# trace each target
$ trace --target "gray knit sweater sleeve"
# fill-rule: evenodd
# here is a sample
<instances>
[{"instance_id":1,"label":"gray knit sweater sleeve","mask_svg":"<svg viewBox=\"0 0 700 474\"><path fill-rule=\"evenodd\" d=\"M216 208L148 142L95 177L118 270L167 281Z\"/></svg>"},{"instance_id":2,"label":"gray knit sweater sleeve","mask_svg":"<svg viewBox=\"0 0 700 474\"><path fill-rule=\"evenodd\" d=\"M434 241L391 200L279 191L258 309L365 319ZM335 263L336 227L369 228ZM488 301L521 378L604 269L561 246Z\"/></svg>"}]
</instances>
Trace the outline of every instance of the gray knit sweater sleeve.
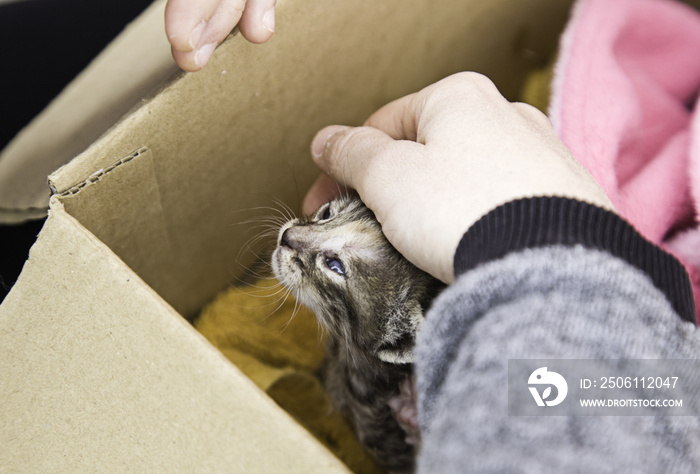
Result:
<instances>
[{"instance_id":1,"label":"gray knit sweater sleeve","mask_svg":"<svg viewBox=\"0 0 700 474\"><path fill-rule=\"evenodd\" d=\"M454 264L457 280L434 301L417 339L415 353L419 419L423 440L418 460L418 472L565 473L700 473L700 416L508 416L508 359L699 359L700 335L696 325L696 310L688 276L680 263L637 233L634 228L614 214L578 201L553 196L512 201L489 212L466 232L457 249ZM700 370L685 379L686 397L700 398Z\"/></svg>"},{"instance_id":2,"label":"gray knit sweater sleeve","mask_svg":"<svg viewBox=\"0 0 700 474\"><path fill-rule=\"evenodd\" d=\"M507 359L544 358L573 359L618 358L697 358L700 353L700 336L694 323L683 321L647 273L605 251L574 246L557 245L517 251L485 263L465 273L433 303L416 344L416 366L419 415L424 440L418 464L420 472L601 472L700 473L700 425L696 417L653 416L509 417L507 406Z\"/></svg>"}]
</instances>

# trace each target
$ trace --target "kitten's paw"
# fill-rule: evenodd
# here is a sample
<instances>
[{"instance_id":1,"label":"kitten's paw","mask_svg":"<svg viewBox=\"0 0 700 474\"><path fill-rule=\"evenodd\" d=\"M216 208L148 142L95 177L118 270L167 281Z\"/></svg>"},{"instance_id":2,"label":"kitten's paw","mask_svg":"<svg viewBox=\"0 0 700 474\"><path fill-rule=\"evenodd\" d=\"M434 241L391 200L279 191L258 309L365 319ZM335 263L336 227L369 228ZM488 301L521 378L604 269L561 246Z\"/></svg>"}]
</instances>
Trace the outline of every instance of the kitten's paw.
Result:
<instances>
[{"instance_id":1,"label":"kitten's paw","mask_svg":"<svg viewBox=\"0 0 700 474\"><path fill-rule=\"evenodd\" d=\"M405 441L416 448L416 450L420 447L421 437L418 421L416 393L414 376L410 376L403 380L399 385L400 393L390 398L387 403L391 409L394 416L401 427L406 433Z\"/></svg>"}]
</instances>

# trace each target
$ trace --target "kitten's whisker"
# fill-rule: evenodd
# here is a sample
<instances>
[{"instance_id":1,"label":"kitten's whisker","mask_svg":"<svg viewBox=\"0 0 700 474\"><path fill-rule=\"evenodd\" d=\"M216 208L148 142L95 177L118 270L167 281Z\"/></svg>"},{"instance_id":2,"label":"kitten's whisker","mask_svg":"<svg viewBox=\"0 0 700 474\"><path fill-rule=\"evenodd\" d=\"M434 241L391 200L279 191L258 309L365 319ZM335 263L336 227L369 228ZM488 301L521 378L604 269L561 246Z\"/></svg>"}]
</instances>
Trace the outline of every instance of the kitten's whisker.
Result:
<instances>
[{"instance_id":1,"label":"kitten's whisker","mask_svg":"<svg viewBox=\"0 0 700 474\"><path fill-rule=\"evenodd\" d=\"M256 219L250 221L250 224L266 224L279 225L291 220L286 218L286 216L266 215L257 217Z\"/></svg>"},{"instance_id":2,"label":"kitten's whisker","mask_svg":"<svg viewBox=\"0 0 700 474\"><path fill-rule=\"evenodd\" d=\"M268 288L261 288L257 290L257 293L249 292L242 289L237 290L248 296L255 298L262 298L262 299L274 297L284 292L284 287L279 287L281 288L276 288L274 292L270 293Z\"/></svg>"},{"instance_id":3,"label":"kitten's whisker","mask_svg":"<svg viewBox=\"0 0 700 474\"><path fill-rule=\"evenodd\" d=\"M242 276L247 277L254 277L258 280L276 280L275 287L283 285L278 281L271 275L266 275L260 274L251 268L239 266L239 268L242 267ZM230 271L229 276L236 280L238 284L235 284L228 279L229 286L238 288L243 287L259 287L264 288L264 285L257 285L253 284L250 280L245 280L238 275Z\"/></svg>"},{"instance_id":4,"label":"kitten's whisker","mask_svg":"<svg viewBox=\"0 0 700 474\"><path fill-rule=\"evenodd\" d=\"M272 206L257 206L255 207L254 207L242 209L235 211L235 213L245 212L249 212L272 211L276 213L281 213L279 209L279 208ZM281 203L281 201L275 198L271 199L277 203Z\"/></svg>"},{"instance_id":5,"label":"kitten's whisker","mask_svg":"<svg viewBox=\"0 0 700 474\"><path fill-rule=\"evenodd\" d=\"M270 253L269 245L272 243L268 242L267 245L263 245L260 250L255 251L252 247L265 238L265 236L256 236L251 238L248 242L241 247L235 258L235 262L240 262L242 257L244 253L248 252L253 255L257 259L261 261L262 257L259 253Z\"/></svg>"},{"instance_id":6,"label":"kitten's whisker","mask_svg":"<svg viewBox=\"0 0 700 474\"><path fill-rule=\"evenodd\" d=\"M325 326L316 318L317 325L318 329L319 339L318 341L319 345L323 343L326 332Z\"/></svg>"},{"instance_id":7,"label":"kitten's whisker","mask_svg":"<svg viewBox=\"0 0 700 474\"><path fill-rule=\"evenodd\" d=\"M264 273L260 271L255 270L248 266L245 270L246 276L253 277L259 280L269 280L274 279L274 275L269 268L266 268Z\"/></svg>"},{"instance_id":8,"label":"kitten's whisker","mask_svg":"<svg viewBox=\"0 0 700 474\"><path fill-rule=\"evenodd\" d=\"M260 321L261 322L265 321L266 320L278 311L284 305L291 294L291 290L287 289L286 293L284 296L277 300L278 302L281 298L282 301L273 311Z\"/></svg>"},{"instance_id":9,"label":"kitten's whisker","mask_svg":"<svg viewBox=\"0 0 700 474\"><path fill-rule=\"evenodd\" d=\"M294 168L292 164L288 162L289 163L287 163L290 169L290 172L294 182L296 194L296 207L297 209L301 209L301 200L298 181L297 178ZM294 214L293 212L292 215Z\"/></svg>"},{"instance_id":10,"label":"kitten's whisker","mask_svg":"<svg viewBox=\"0 0 700 474\"><path fill-rule=\"evenodd\" d=\"M269 280L274 279L274 276L270 269L265 269L265 272L253 270L254 269L249 269L248 271L248 275L252 277L256 278L259 280Z\"/></svg>"},{"instance_id":11,"label":"kitten's whisker","mask_svg":"<svg viewBox=\"0 0 700 474\"><path fill-rule=\"evenodd\" d=\"M282 209L284 212L284 216L286 217L288 221L296 218L294 211L285 203L282 201L278 199L274 199L274 200L278 205L282 207Z\"/></svg>"},{"instance_id":12,"label":"kitten's whisker","mask_svg":"<svg viewBox=\"0 0 700 474\"><path fill-rule=\"evenodd\" d=\"M232 226L260 224L270 224L274 225L280 223L286 222L283 218L279 216L261 215L247 220L238 222L231 224Z\"/></svg>"},{"instance_id":13,"label":"kitten's whisker","mask_svg":"<svg viewBox=\"0 0 700 474\"><path fill-rule=\"evenodd\" d=\"M286 323L284 324L282 329L279 333L280 336L286 329L287 329L298 312L300 305L299 300L295 297L294 303L295 303L290 317Z\"/></svg>"},{"instance_id":14,"label":"kitten's whisker","mask_svg":"<svg viewBox=\"0 0 700 474\"><path fill-rule=\"evenodd\" d=\"M246 242L241 248L236 256L236 261L240 260L244 252L251 252L254 256L259 257L258 253L265 250L263 249L259 250L255 250L252 248L262 240L268 237L264 235L259 235L253 237Z\"/></svg>"}]
</instances>

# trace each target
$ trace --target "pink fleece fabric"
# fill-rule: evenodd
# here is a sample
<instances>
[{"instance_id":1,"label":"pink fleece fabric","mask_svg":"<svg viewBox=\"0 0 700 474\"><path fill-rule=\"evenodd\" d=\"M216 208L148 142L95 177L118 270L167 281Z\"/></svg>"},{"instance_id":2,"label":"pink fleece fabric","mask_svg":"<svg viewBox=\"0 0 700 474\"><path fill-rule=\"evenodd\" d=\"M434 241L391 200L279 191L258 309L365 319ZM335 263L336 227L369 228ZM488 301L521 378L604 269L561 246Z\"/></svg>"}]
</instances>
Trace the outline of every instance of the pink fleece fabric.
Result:
<instances>
[{"instance_id":1,"label":"pink fleece fabric","mask_svg":"<svg viewBox=\"0 0 700 474\"><path fill-rule=\"evenodd\" d=\"M579 0L573 10L571 19L563 36L554 82L549 114L555 129L562 140L604 189L618 212L648 239L677 256L684 264L691 278L697 308L700 308L700 229L698 225L698 211L700 207L700 125L696 105L700 84L700 14L687 6L671 0Z\"/></svg>"}]
</instances>

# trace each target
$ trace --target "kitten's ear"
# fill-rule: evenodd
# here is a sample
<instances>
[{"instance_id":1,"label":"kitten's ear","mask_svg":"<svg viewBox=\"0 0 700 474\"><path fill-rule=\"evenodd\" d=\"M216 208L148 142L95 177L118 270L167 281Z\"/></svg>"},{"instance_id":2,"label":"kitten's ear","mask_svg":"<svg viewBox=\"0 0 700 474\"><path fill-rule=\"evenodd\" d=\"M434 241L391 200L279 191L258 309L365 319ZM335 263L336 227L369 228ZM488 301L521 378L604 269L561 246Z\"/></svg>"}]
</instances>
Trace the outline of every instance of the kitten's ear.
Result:
<instances>
[{"instance_id":1,"label":"kitten's ear","mask_svg":"<svg viewBox=\"0 0 700 474\"><path fill-rule=\"evenodd\" d=\"M401 318L409 323L403 327L403 332L396 334L382 345L377 352L379 359L385 362L397 364L410 364L414 363L413 348L415 344L415 337L424 319L423 309L417 304L411 305L407 305L408 314Z\"/></svg>"},{"instance_id":2,"label":"kitten's ear","mask_svg":"<svg viewBox=\"0 0 700 474\"><path fill-rule=\"evenodd\" d=\"M394 364L410 364L414 363L414 359L412 350L402 350L398 348L396 349L383 349L378 352L378 356L382 361Z\"/></svg>"}]
</instances>

